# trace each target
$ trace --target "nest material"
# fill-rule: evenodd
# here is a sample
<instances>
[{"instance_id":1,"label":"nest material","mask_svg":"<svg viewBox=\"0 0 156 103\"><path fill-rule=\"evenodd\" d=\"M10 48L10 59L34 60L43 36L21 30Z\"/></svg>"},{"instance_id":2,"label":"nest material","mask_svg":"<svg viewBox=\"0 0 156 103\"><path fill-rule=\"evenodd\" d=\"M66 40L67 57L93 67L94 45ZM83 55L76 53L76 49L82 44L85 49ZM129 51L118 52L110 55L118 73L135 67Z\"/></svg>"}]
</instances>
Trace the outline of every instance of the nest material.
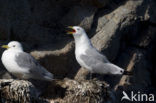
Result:
<instances>
[{"instance_id":1,"label":"nest material","mask_svg":"<svg viewBox=\"0 0 156 103\"><path fill-rule=\"evenodd\" d=\"M43 99L43 100L39 98L38 99L38 94L39 92L37 90L30 82L22 80L5 79L1 79L0 82L0 103L47 103L47 101Z\"/></svg>"},{"instance_id":2,"label":"nest material","mask_svg":"<svg viewBox=\"0 0 156 103\"><path fill-rule=\"evenodd\" d=\"M53 100L51 101L56 101L53 103L57 102L62 103L103 103L103 102L108 100L109 99L108 86L105 82L94 80L89 80L77 81L73 80L65 79L63 83L63 84L60 85L64 88L66 88L65 97L61 99Z\"/></svg>"},{"instance_id":3,"label":"nest material","mask_svg":"<svg viewBox=\"0 0 156 103\"><path fill-rule=\"evenodd\" d=\"M48 102L53 103L101 103L106 102L109 98L110 97L107 88L108 90L108 85L104 82L96 80L84 80L78 81L69 79L59 80L59 82L48 84L48 88L45 88L46 91L46 89L48 90L44 93L47 95L42 94L44 95L42 97L38 97L39 92L38 91L31 82L26 81L22 80L15 80L11 79L5 80L7 79L1 79L0 82L0 103L50 103ZM49 98L46 97L50 96L49 97ZM45 98L47 99L42 99Z\"/></svg>"}]
</instances>

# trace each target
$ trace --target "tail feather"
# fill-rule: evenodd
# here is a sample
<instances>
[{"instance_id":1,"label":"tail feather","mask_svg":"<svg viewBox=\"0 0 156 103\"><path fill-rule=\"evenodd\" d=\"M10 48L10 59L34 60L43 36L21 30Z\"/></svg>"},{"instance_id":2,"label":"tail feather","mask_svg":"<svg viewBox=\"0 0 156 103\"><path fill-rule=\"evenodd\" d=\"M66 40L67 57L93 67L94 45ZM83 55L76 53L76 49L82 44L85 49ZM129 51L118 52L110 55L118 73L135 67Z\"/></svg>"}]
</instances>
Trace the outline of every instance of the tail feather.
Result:
<instances>
[{"instance_id":1,"label":"tail feather","mask_svg":"<svg viewBox=\"0 0 156 103\"><path fill-rule=\"evenodd\" d=\"M44 74L44 79L48 81L50 81L55 80L52 78L54 78L53 74L49 72L48 72Z\"/></svg>"}]
</instances>

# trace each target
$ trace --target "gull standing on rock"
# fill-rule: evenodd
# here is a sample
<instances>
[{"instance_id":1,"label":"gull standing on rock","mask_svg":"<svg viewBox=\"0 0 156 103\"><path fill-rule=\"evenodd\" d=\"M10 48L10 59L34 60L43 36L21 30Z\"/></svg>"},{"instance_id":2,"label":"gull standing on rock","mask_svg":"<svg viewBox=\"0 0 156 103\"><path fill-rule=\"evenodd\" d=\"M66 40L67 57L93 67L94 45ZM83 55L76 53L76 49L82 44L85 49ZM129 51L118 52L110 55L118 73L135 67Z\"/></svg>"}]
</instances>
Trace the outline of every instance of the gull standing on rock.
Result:
<instances>
[{"instance_id":1,"label":"gull standing on rock","mask_svg":"<svg viewBox=\"0 0 156 103\"><path fill-rule=\"evenodd\" d=\"M128 72L114 64L113 64L110 62L109 61L106 57L97 51L97 49L96 49L92 46L91 42L86 33L84 29L78 26L69 26L68 28L71 30L67 31L67 34L72 34L74 38L75 42L75 54L77 62L83 67L90 71L91 73L108 74L121 75L125 74L126 75L130 74L130 72Z\"/></svg>"},{"instance_id":2,"label":"gull standing on rock","mask_svg":"<svg viewBox=\"0 0 156 103\"><path fill-rule=\"evenodd\" d=\"M23 47L22 46L19 42L15 41L11 41L8 45L3 45L2 48L6 48L7 50L4 51L1 58L3 64L8 71L15 76L22 79L36 79L40 80L49 81L53 80L53 74L52 74L49 72L43 67L29 54L23 51Z\"/></svg>"}]
</instances>

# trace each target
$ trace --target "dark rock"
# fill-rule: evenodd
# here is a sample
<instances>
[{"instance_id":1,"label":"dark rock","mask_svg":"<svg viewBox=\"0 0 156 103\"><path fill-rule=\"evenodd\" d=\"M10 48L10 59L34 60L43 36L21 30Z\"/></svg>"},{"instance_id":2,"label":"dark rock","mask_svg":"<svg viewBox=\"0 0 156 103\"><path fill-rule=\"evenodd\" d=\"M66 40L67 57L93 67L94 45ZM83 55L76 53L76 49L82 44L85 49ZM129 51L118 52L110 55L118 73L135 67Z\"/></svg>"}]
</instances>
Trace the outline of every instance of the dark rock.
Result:
<instances>
[{"instance_id":1,"label":"dark rock","mask_svg":"<svg viewBox=\"0 0 156 103\"><path fill-rule=\"evenodd\" d=\"M124 90L129 93L133 90L137 92L140 88L144 93L156 93L155 86L156 86L156 82L153 78L155 77L155 47L156 33L155 29L156 25L156 11L155 13L156 4L156 0L110 0L112 1L104 0L67 0L69 1L61 0L28 0L22 1L16 0L12 1L8 0L0 0L0 43L3 44L11 40L17 40L23 43L26 51L31 53L47 70L53 73L56 79L64 79L65 77L74 79L76 80L61 80L62 84L57 85L49 84L47 90L43 96L45 98L49 97L48 100L64 103L67 102L76 102L76 99L74 98L79 98L77 102L85 102L90 103L86 100L96 100L96 102L103 102L107 101L116 103L120 103L122 101L118 101L122 96L122 91ZM134 76L111 77L99 76L103 79L100 81L98 77L93 80L87 81L86 78L89 73L83 69L79 69L80 67L75 59L74 52L74 43L70 36L65 34L64 27L69 25L79 25L86 29L88 35L91 39L94 46L100 51L107 56L109 60L123 68L134 72ZM15 81L11 82L12 87L17 83L16 87L23 88L23 91L30 86L35 89L31 83L23 81ZM1 62L0 67L0 78L12 78L6 71ZM110 89L106 92L98 85L104 83L103 80L110 84ZM88 88L82 88L85 84L90 86L92 93L98 97L95 97L88 94ZM12 101L18 101L20 98L16 98ZM84 98L83 94L82 89L86 93ZM22 101L27 99L26 97L22 97ZM6 80L2 80L1 84L3 84ZM5 88L1 88L1 94L4 89ZM37 95L32 93L29 92L30 95ZM134 56L136 61L132 61ZM25 84L30 85L25 88ZM104 95L108 92L108 97ZM12 94L12 91L7 91L4 93L11 92ZM113 89L118 86L120 88ZM52 98L48 96L52 94ZM23 92L16 92L20 94ZM14 87L12 90L15 91ZM2 54L2 49L0 52Z\"/></svg>"}]
</instances>

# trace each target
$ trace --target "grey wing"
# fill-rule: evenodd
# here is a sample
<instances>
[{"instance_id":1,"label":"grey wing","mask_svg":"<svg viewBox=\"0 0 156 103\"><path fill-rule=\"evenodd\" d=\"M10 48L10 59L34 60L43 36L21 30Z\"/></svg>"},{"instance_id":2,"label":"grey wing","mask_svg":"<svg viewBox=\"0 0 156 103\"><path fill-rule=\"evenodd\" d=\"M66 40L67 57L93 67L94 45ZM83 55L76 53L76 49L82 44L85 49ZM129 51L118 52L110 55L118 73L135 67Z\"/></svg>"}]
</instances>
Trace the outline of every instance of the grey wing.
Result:
<instances>
[{"instance_id":1,"label":"grey wing","mask_svg":"<svg viewBox=\"0 0 156 103\"><path fill-rule=\"evenodd\" d=\"M53 77L53 75L49 72L36 61L30 54L23 52L21 53L19 53L15 58L17 59L15 59L18 65L24 69L28 69L28 73L30 73L36 77L36 78L39 77L37 78L44 77L42 79L46 78L47 79L52 79Z\"/></svg>"},{"instance_id":2,"label":"grey wing","mask_svg":"<svg viewBox=\"0 0 156 103\"><path fill-rule=\"evenodd\" d=\"M88 56L96 58L96 59L104 62L107 63L110 61L103 55L94 48L90 49L91 50L88 49L85 51Z\"/></svg>"},{"instance_id":3,"label":"grey wing","mask_svg":"<svg viewBox=\"0 0 156 103\"><path fill-rule=\"evenodd\" d=\"M92 71L92 72L96 73L105 74L113 74L111 73L117 71L114 69L117 69L113 66L114 65L110 63L106 63L97 58L92 56L82 55L80 57L87 66L91 67Z\"/></svg>"}]
</instances>

